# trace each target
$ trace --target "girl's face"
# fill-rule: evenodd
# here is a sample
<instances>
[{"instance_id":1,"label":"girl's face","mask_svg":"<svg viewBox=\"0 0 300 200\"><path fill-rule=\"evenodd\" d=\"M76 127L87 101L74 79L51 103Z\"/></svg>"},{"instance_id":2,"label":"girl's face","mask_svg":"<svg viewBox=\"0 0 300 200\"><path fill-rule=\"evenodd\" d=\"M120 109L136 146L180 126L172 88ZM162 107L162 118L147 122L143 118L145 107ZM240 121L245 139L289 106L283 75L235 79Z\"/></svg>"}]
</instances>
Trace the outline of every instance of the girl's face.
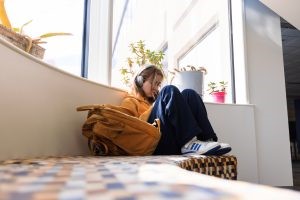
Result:
<instances>
[{"instance_id":1,"label":"girl's face","mask_svg":"<svg viewBox=\"0 0 300 200\"><path fill-rule=\"evenodd\" d=\"M159 92L163 78L161 75L156 75L153 79L153 76L149 77L143 84L142 88L146 96L152 98L156 99L157 96Z\"/></svg>"}]
</instances>

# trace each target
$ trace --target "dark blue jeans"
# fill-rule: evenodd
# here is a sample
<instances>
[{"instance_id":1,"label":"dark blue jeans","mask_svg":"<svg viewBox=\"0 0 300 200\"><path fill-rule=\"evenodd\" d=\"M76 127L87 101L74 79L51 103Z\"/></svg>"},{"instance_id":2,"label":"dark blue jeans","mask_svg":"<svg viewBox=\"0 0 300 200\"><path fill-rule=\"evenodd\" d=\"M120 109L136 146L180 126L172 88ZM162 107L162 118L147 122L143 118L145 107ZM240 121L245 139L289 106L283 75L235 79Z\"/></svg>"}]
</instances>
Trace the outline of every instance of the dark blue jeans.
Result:
<instances>
[{"instance_id":1,"label":"dark blue jeans","mask_svg":"<svg viewBox=\"0 0 300 200\"><path fill-rule=\"evenodd\" d=\"M161 138L155 151L153 155L172 155L181 154L181 147L194 137L197 136L198 139L203 140L213 139L213 140L217 141L217 137L210 123L208 118L206 109L204 104L201 98L194 90L189 89L183 90L181 93L178 88L172 85L168 85L163 88L160 92L154 104L153 109L148 120L149 123L153 123L154 119L159 118L161 123Z\"/></svg>"}]
</instances>

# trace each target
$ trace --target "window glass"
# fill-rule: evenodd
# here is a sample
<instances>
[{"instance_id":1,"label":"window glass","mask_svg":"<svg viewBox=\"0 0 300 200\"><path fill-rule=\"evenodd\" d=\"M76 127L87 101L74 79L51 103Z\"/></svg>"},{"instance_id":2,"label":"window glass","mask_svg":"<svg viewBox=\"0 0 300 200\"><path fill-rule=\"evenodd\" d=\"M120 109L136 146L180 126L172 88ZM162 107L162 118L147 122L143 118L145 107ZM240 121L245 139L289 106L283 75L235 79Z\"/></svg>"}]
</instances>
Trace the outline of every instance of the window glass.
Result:
<instances>
[{"instance_id":1,"label":"window glass","mask_svg":"<svg viewBox=\"0 0 300 200\"><path fill-rule=\"evenodd\" d=\"M179 69L188 65L199 67L204 67L208 72L204 79L204 101L211 101L211 96L206 93L208 82L213 81L217 82L222 81L228 82L226 102L231 103L231 68L230 49L228 12L228 1L208 0L189 1L173 0L119 0L114 2L113 7L113 13L112 64L112 85L118 87L124 88L124 84L121 82L120 67L126 65L126 58L130 55L129 44L141 40L145 42L147 48L154 50L161 50L165 52L165 57L163 61L163 65L170 70L175 68Z\"/></svg>"},{"instance_id":2,"label":"window glass","mask_svg":"<svg viewBox=\"0 0 300 200\"><path fill-rule=\"evenodd\" d=\"M230 31L229 22L229 18L228 1L220 1L217 3L213 1L200 1L200 4L195 4L185 16L185 17L174 32L174 38L167 43L174 42L177 47L178 51L174 56L176 61L176 65L179 69L190 65L197 68L204 67L208 73L204 77L202 93L203 95L204 101L214 101L212 96L208 90L208 85L210 82L214 82L218 85L216 89L221 89L223 85L218 82L225 82L227 83L225 103L232 103L232 73L231 51L229 29ZM200 12L202 8L204 12Z\"/></svg>"},{"instance_id":3,"label":"window glass","mask_svg":"<svg viewBox=\"0 0 300 200\"><path fill-rule=\"evenodd\" d=\"M187 65L192 65L196 67L204 67L208 73L204 77L204 81L203 90L202 94L205 101L210 101L211 97L208 91L208 83L212 81L216 82L225 80L227 83L230 79L229 75L224 72L223 58L224 52L223 54L224 49L220 48L221 41L222 39L220 30L221 29L217 26L210 29L201 40L196 43L189 51L178 60L178 64L179 68L189 66ZM230 69L227 70L230 71Z\"/></svg>"},{"instance_id":4,"label":"window glass","mask_svg":"<svg viewBox=\"0 0 300 200\"><path fill-rule=\"evenodd\" d=\"M120 68L127 64L126 59L132 55L130 51L129 46L131 43L135 43L141 40L145 43L147 49L151 49L153 51L163 50L163 45L165 40L166 30L165 1L159 0L131 0L127 1L123 0L118 0L113 2L113 26L112 49L112 77L111 81L113 86L122 88L126 88L121 80L120 73Z\"/></svg>"},{"instance_id":5,"label":"window glass","mask_svg":"<svg viewBox=\"0 0 300 200\"><path fill-rule=\"evenodd\" d=\"M90 38L90 43L98 44L101 39L106 41L107 37L103 37L107 32L111 32L111 52L107 53L105 48L89 49L89 54L102 60L110 59L107 55L111 55L111 63L109 66L103 65L94 65L103 73L105 67L111 70L110 82L112 86L126 89L126 85L122 81L121 68L128 65L127 58L134 56L129 48L130 44L143 41L147 49L154 51L163 51L165 55L162 64L169 72L189 64L197 67L200 65L206 68L208 72L204 79L203 85L207 87L208 81L224 81L228 82L227 93L227 102L232 103L232 91L231 74L232 70L231 57L231 51L229 33L229 18L228 1L208 0L114 0L112 6L108 6L107 9L111 13L107 15L100 15L102 19L110 15L113 19L107 19L108 21L112 20L111 26L104 27L97 34ZM168 77L168 84L172 79L172 73L167 73ZM99 13L101 7L92 14ZM102 76L99 72L97 77ZM204 99L210 101L209 97Z\"/></svg>"},{"instance_id":6,"label":"window glass","mask_svg":"<svg viewBox=\"0 0 300 200\"><path fill-rule=\"evenodd\" d=\"M13 27L18 28L31 20L33 21L24 27L24 34L34 38L43 34L51 32L62 32L71 33L71 36L57 36L44 39L47 43L45 44L40 44L46 49L43 61L44 61L61 69L76 75L81 75L81 64L82 42L83 22L84 0L7 0L5 3L8 15L11 21Z\"/></svg>"}]
</instances>

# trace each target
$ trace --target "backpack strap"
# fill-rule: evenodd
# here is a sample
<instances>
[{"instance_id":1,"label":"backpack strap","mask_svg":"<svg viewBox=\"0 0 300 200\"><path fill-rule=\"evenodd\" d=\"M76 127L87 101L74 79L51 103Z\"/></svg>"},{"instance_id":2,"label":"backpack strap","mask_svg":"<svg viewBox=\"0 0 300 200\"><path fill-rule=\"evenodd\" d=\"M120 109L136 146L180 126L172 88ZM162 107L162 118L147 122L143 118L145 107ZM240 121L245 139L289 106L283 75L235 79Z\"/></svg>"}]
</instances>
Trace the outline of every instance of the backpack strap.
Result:
<instances>
[{"instance_id":1,"label":"backpack strap","mask_svg":"<svg viewBox=\"0 0 300 200\"><path fill-rule=\"evenodd\" d=\"M89 105L81 106L77 107L77 111L85 111L89 110L100 109L106 107L102 104L91 104Z\"/></svg>"}]
</instances>

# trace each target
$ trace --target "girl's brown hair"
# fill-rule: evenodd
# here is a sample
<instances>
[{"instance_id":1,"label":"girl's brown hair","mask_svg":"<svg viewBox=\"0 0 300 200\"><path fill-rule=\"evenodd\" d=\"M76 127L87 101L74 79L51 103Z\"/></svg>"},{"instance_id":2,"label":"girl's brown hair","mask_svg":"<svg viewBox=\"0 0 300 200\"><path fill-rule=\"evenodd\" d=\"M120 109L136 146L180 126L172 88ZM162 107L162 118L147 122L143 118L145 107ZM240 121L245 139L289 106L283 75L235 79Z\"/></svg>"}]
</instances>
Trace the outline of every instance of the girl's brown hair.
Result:
<instances>
[{"instance_id":1,"label":"girl's brown hair","mask_svg":"<svg viewBox=\"0 0 300 200\"><path fill-rule=\"evenodd\" d=\"M155 99L151 97L147 97L145 93L142 88L144 82L150 78L152 82L158 75L162 77L164 77L164 75L161 69L160 69L154 65L146 65L145 67L144 65L134 77L132 87L133 85L133 91L135 94L139 94L147 100L148 102L152 103L156 100Z\"/></svg>"}]
</instances>

